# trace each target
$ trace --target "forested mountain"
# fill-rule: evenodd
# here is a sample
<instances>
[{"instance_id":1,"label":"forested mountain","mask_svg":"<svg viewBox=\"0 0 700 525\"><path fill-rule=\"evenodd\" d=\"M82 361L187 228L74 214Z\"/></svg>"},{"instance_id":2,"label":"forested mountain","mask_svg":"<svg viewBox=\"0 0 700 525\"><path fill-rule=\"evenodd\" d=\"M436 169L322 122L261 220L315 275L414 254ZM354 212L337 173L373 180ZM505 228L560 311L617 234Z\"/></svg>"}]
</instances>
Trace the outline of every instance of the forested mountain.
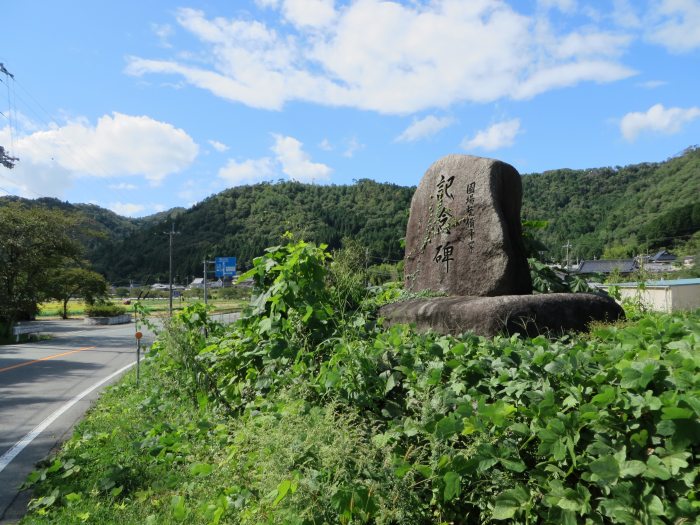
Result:
<instances>
[{"instance_id":1,"label":"forested mountain","mask_svg":"<svg viewBox=\"0 0 700 525\"><path fill-rule=\"evenodd\" d=\"M660 163L644 163L622 167L581 170L559 170L523 176L523 219L548 220L549 226L537 234L550 250L544 257L562 261L564 246L570 240L574 257L590 258L594 256L623 257L664 246L669 247L683 245L700 227L700 148L687 148L683 154Z\"/></svg>"},{"instance_id":2,"label":"forested mountain","mask_svg":"<svg viewBox=\"0 0 700 525\"><path fill-rule=\"evenodd\" d=\"M54 199L40 199L27 204L63 209L67 213L80 214L86 231L83 241L94 267L114 283L128 283L129 279L154 282L168 280L168 232L172 220L178 233L174 238L173 272L177 282L184 282L202 273L202 259L220 256L237 256L240 267L245 268L267 247L281 243L285 231L310 241L327 243L332 249L340 247L345 239L354 239L367 248L370 263L402 260L403 252L400 241L404 236L411 198L415 189L363 179L352 185L314 185L295 182L264 183L232 188L210 197L190 209L174 209L141 219L125 218L93 205L65 203ZM549 221L546 229L536 231L536 236L548 247L544 259L562 261L565 243L571 241L573 258L620 257L662 247L700 246L700 148L689 148L683 154L660 163L645 163L623 167L576 170L565 169L523 176L523 219Z\"/></svg>"},{"instance_id":3,"label":"forested mountain","mask_svg":"<svg viewBox=\"0 0 700 525\"><path fill-rule=\"evenodd\" d=\"M294 182L264 183L233 188L212 196L178 216L174 222L178 234L173 239L173 271L176 281L185 281L196 275L201 275L203 257L237 256L240 268L250 266L252 259L262 253L265 248L282 242L282 235L288 231L300 238L329 245L331 249L340 247L344 238L355 239L366 247L371 261L398 260L404 258L400 240L404 237L410 202L414 189L390 184L382 184L369 180L361 180L350 186L321 186ZM130 278L164 281L167 277L169 222L165 221L140 228L129 236L108 242L93 259L95 267L112 281L126 281Z\"/></svg>"}]
</instances>

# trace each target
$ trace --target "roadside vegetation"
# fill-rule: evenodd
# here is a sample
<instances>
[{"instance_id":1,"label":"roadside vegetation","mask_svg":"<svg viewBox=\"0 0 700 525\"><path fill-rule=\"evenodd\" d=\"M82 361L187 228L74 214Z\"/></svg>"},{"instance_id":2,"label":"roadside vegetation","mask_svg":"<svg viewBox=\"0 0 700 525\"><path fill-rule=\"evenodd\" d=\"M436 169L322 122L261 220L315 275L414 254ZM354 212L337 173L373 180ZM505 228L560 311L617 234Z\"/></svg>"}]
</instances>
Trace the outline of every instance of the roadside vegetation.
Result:
<instances>
[{"instance_id":1,"label":"roadside vegetation","mask_svg":"<svg viewBox=\"0 0 700 525\"><path fill-rule=\"evenodd\" d=\"M249 302L242 299L221 299L214 297L208 300L213 311L240 311ZM97 311L103 305L90 305L79 299L69 301L67 308L67 318L78 318L89 315L88 311ZM169 302L167 298L154 298L137 301L152 315L159 316L167 315L169 308ZM39 304L37 319L62 318L62 305L55 301L48 301ZM173 298L173 310L178 313L187 307L202 302L197 298ZM125 313L133 313L133 304L123 305L123 301L115 299L116 306L123 306Z\"/></svg>"},{"instance_id":2,"label":"roadside vegetation","mask_svg":"<svg viewBox=\"0 0 700 525\"><path fill-rule=\"evenodd\" d=\"M593 327L590 333L535 337L501 336L489 339L469 334L457 337L415 333L409 326L384 327L376 317L376 306L407 296L396 283L367 288L368 276L356 253L341 250L332 259L323 246L293 242L267 250L246 275L255 281L255 295L239 321L226 327L213 322L202 304L189 305L167 325L148 352L138 389L131 374L104 394L57 456L43 463L27 480L35 495L23 524L123 523L282 524L464 524L493 522L579 524L667 524L700 523L700 312L663 315L634 310L628 321Z\"/></svg>"}]
</instances>

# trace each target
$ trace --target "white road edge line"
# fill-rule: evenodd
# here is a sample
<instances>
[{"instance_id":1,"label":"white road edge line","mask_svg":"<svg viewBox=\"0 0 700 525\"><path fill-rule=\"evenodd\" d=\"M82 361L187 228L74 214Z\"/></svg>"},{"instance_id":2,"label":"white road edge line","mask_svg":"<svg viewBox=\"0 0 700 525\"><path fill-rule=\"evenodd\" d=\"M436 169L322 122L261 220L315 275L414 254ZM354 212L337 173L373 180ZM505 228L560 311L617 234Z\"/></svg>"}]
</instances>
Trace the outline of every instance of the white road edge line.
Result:
<instances>
[{"instance_id":1,"label":"white road edge line","mask_svg":"<svg viewBox=\"0 0 700 525\"><path fill-rule=\"evenodd\" d=\"M27 446L51 424L63 414L71 408L82 399L101 386L130 368L137 363L134 361L106 377L77 395L45 419L4 454L0 458L0 472L2 472L19 453Z\"/></svg>"}]
</instances>

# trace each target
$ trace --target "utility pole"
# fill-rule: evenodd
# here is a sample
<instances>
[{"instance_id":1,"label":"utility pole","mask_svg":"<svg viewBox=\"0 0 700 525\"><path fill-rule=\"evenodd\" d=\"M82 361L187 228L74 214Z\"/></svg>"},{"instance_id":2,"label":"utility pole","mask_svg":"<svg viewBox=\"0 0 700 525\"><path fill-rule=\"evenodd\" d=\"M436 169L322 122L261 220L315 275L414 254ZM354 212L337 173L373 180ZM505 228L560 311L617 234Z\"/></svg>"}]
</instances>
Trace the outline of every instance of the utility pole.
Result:
<instances>
[{"instance_id":1,"label":"utility pole","mask_svg":"<svg viewBox=\"0 0 700 525\"><path fill-rule=\"evenodd\" d=\"M563 246L566 250L566 270L569 271L570 265L569 249L572 248L571 242L567 240L567 244Z\"/></svg>"},{"instance_id":2,"label":"utility pole","mask_svg":"<svg viewBox=\"0 0 700 525\"><path fill-rule=\"evenodd\" d=\"M214 261L207 260L205 256L205 258L203 261L203 274L204 296L204 302L206 306L208 301L207 292L207 280L208 270L207 265L213 263Z\"/></svg>"},{"instance_id":3,"label":"utility pole","mask_svg":"<svg viewBox=\"0 0 700 525\"><path fill-rule=\"evenodd\" d=\"M181 233L174 230L174 223L171 222L171 231L163 233L169 236L169 316L172 317L173 302L172 275L172 256L173 236Z\"/></svg>"}]
</instances>

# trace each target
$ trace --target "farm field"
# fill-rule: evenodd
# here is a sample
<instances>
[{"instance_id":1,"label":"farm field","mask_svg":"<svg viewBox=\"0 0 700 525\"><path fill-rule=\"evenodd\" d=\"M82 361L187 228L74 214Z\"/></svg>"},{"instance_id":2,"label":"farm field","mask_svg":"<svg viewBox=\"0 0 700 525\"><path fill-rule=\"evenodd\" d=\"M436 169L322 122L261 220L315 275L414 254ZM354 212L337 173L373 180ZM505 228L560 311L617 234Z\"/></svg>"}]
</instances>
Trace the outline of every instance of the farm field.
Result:
<instances>
[{"instance_id":1,"label":"farm field","mask_svg":"<svg viewBox=\"0 0 700 525\"><path fill-rule=\"evenodd\" d=\"M240 310L247 302L243 300L235 299L218 299L214 298L209 300L209 304L213 307L213 311L233 311ZM149 298L141 301L141 304L153 315L160 316L167 313L169 308L169 302L167 298ZM40 312L37 318L42 319L60 318L63 306L61 302L55 301L40 303ZM80 300L71 300L68 304L68 317L83 317L85 310L85 303ZM173 311L178 312L188 306L203 301L199 298L175 298L173 301ZM136 300L132 300L130 305L125 305L128 311L133 308L133 304ZM123 304L123 300L119 299L112 301L118 304Z\"/></svg>"}]
</instances>

